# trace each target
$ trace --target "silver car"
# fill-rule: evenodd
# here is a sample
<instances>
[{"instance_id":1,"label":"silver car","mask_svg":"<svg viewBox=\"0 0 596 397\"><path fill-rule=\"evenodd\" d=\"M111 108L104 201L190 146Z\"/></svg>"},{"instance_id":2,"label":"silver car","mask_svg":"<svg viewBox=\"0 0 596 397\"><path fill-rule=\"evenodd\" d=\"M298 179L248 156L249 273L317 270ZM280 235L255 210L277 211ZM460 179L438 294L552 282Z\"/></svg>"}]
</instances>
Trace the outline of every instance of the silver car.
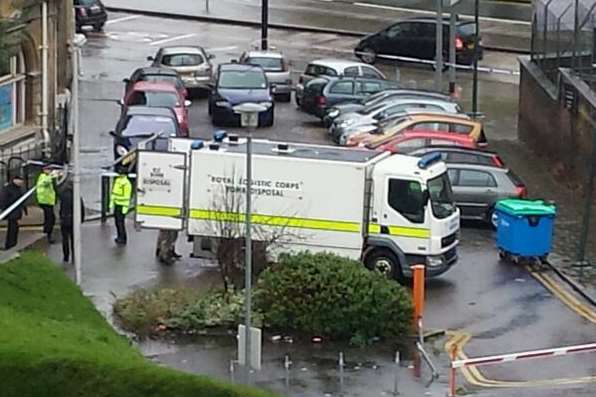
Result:
<instances>
[{"instance_id":1,"label":"silver car","mask_svg":"<svg viewBox=\"0 0 596 397\"><path fill-rule=\"evenodd\" d=\"M525 198L527 194L526 186L521 179L510 170L505 168L475 164L459 163L451 163L446 163L456 203L460 210L462 219L480 220L495 226L493 214L495 204L498 200L506 198Z\"/></svg>"},{"instance_id":2,"label":"silver car","mask_svg":"<svg viewBox=\"0 0 596 397\"><path fill-rule=\"evenodd\" d=\"M375 125L393 115L403 113L409 110L434 111L444 112L452 114L462 113L462 109L457 103L448 101L419 97L414 97L404 96L393 100L376 103L372 105L366 106L358 111L346 113L339 116L334 120L329 130L330 135L334 130L359 125Z\"/></svg>"},{"instance_id":3,"label":"silver car","mask_svg":"<svg viewBox=\"0 0 596 397\"><path fill-rule=\"evenodd\" d=\"M213 82L213 67L210 61L215 57L211 54L207 54L203 48L198 46L172 46L168 47L163 47L159 49L155 56L146 59L153 62L151 66L158 67L164 67L173 69L178 73L185 87L190 90L196 89L209 90Z\"/></svg>"},{"instance_id":4,"label":"silver car","mask_svg":"<svg viewBox=\"0 0 596 397\"><path fill-rule=\"evenodd\" d=\"M286 60L281 52L272 50L264 51L254 50L252 51L244 52L239 59L239 63L261 66L264 70L271 87L275 98L285 102L291 101L291 93L293 88L288 61Z\"/></svg>"},{"instance_id":5,"label":"silver car","mask_svg":"<svg viewBox=\"0 0 596 397\"><path fill-rule=\"evenodd\" d=\"M337 77L343 76L348 77L361 77L385 80L386 78L384 74L376 68L370 65L364 63L352 61L335 59L321 59L310 62L307 66L303 74L302 73L296 86L296 92L295 96L296 104L300 107L305 84L309 81L320 76Z\"/></svg>"}]
</instances>

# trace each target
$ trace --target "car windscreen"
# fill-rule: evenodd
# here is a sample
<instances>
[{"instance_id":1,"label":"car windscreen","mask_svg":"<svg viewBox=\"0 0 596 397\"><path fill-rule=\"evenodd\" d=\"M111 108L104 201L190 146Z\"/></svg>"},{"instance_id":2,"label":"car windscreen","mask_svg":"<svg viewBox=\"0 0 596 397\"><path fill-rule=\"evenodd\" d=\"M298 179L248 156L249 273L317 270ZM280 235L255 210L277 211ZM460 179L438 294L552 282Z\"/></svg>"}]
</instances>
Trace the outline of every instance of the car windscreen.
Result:
<instances>
[{"instance_id":1,"label":"car windscreen","mask_svg":"<svg viewBox=\"0 0 596 397\"><path fill-rule=\"evenodd\" d=\"M75 0L74 6L91 6L97 4L97 0Z\"/></svg>"},{"instance_id":2,"label":"car windscreen","mask_svg":"<svg viewBox=\"0 0 596 397\"><path fill-rule=\"evenodd\" d=\"M148 136L136 136L134 137L129 137L128 139L129 147L134 148L139 148L145 150L164 151L168 151L168 138L162 138L164 137L157 138L148 142Z\"/></svg>"},{"instance_id":3,"label":"car windscreen","mask_svg":"<svg viewBox=\"0 0 596 397\"><path fill-rule=\"evenodd\" d=\"M176 136L176 123L174 119L168 117L144 115L129 115L126 120L124 126L121 131L121 136L133 136L144 135L148 136L156 133L161 132L163 136Z\"/></svg>"},{"instance_id":4,"label":"car windscreen","mask_svg":"<svg viewBox=\"0 0 596 397\"><path fill-rule=\"evenodd\" d=\"M261 66L265 71L278 72L283 70L283 63L281 58L261 57L251 57L246 59L246 63L253 65Z\"/></svg>"},{"instance_id":5,"label":"car windscreen","mask_svg":"<svg viewBox=\"0 0 596 397\"><path fill-rule=\"evenodd\" d=\"M175 93L171 92L157 91L136 91L132 93L128 101L127 105L132 106L139 105L143 106L158 107L167 107L171 108L175 107L180 106L179 102L178 97Z\"/></svg>"},{"instance_id":6,"label":"car windscreen","mask_svg":"<svg viewBox=\"0 0 596 397\"><path fill-rule=\"evenodd\" d=\"M220 73L218 87L225 89L263 89L267 88L267 82L264 73L260 70L248 70L244 71L225 71Z\"/></svg>"},{"instance_id":7,"label":"car windscreen","mask_svg":"<svg viewBox=\"0 0 596 397\"><path fill-rule=\"evenodd\" d=\"M168 66L173 67L196 66L201 64L205 61L202 56L198 54L169 54L162 57L161 64Z\"/></svg>"},{"instance_id":8,"label":"car windscreen","mask_svg":"<svg viewBox=\"0 0 596 397\"><path fill-rule=\"evenodd\" d=\"M432 211L434 215L437 219L443 219L448 217L456 211L456 207L450 181L446 172L438 176L429 180L427 184Z\"/></svg>"},{"instance_id":9,"label":"car windscreen","mask_svg":"<svg viewBox=\"0 0 596 397\"><path fill-rule=\"evenodd\" d=\"M471 22L465 22L467 23L462 23L457 26L457 31L460 35L471 38L476 35L475 23Z\"/></svg>"}]
</instances>

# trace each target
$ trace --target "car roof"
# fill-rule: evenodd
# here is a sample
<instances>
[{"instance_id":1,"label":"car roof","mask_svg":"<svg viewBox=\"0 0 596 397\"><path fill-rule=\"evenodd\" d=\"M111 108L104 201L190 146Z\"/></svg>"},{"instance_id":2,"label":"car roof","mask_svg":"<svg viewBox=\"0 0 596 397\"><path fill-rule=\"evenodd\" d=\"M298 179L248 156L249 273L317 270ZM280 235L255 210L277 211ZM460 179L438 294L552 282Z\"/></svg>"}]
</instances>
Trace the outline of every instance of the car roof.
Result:
<instances>
[{"instance_id":1,"label":"car roof","mask_svg":"<svg viewBox=\"0 0 596 397\"><path fill-rule=\"evenodd\" d=\"M459 146L445 145L430 145L414 150L410 153L423 152L441 151L456 152L460 152L471 153L480 155L488 157L493 156L498 154L497 152L489 150L478 148L472 148ZM463 135L457 135L458 136L465 136Z\"/></svg>"},{"instance_id":2,"label":"car roof","mask_svg":"<svg viewBox=\"0 0 596 397\"><path fill-rule=\"evenodd\" d=\"M451 132L436 131L430 130L418 130L414 131L405 131L395 136L395 140L406 137L411 138L436 138L453 141L466 142L474 142L474 140L467 135L459 134ZM450 147L445 145L444 145L446 147Z\"/></svg>"},{"instance_id":3,"label":"car roof","mask_svg":"<svg viewBox=\"0 0 596 397\"><path fill-rule=\"evenodd\" d=\"M397 88L395 89L389 88L378 93L384 93L387 95L402 95L406 96L407 95L421 97L425 97L441 99L444 101L455 102L453 98L448 95L442 94L443 93L428 90L408 89Z\"/></svg>"},{"instance_id":4,"label":"car roof","mask_svg":"<svg viewBox=\"0 0 596 397\"><path fill-rule=\"evenodd\" d=\"M159 50L162 52L162 55L177 54L177 53L194 54L199 54L203 55L204 51L203 47L197 46L169 46L167 47L163 47Z\"/></svg>"},{"instance_id":5,"label":"car roof","mask_svg":"<svg viewBox=\"0 0 596 397\"><path fill-rule=\"evenodd\" d=\"M418 121L441 122L441 121L448 122L460 122L463 124L481 124L481 122L471 119L468 115L462 114L455 114L443 112L408 112L408 117L413 120Z\"/></svg>"},{"instance_id":6,"label":"car roof","mask_svg":"<svg viewBox=\"0 0 596 397\"><path fill-rule=\"evenodd\" d=\"M481 164L473 163L459 163L451 162L447 164L448 168L468 169L475 170L506 173L509 172L509 168L504 167L500 167L496 165Z\"/></svg>"},{"instance_id":7,"label":"car roof","mask_svg":"<svg viewBox=\"0 0 596 397\"><path fill-rule=\"evenodd\" d=\"M437 98L421 96L411 95L413 96L404 95L381 102L380 102L374 106L385 106L383 107L391 106L402 103L416 103L434 105L442 105L449 104L451 107L456 105L454 102L446 101ZM421 110L424 111L424 109Z\"/></svg>"},{"instance_id":8,"label":"car roof","mask_svg":"<svg viewBox=\"0 0 596 397\"><path fill-rule=\"evenodd\" d=\"M173 109L164 107L153 107L138 105L134 106L129 106L126 111L126 115L137 115L154 116L171 117L177 120L176 115Z\"/></svg>"},{"instance_id":9,"label":"car roof","mask_svg":"<svg viewBox=\"0 0 596 397\"><path fill-rule=\"evenodd\" d=\"M148 67L142 67L137 69L134 73L139 73L143 75L166 75L177 76L177 72L174 70L169 68L157 67L150 66Z\"/></svg>"},{"instance_id":10,"label":"car roof","mask_svg":"<svg viewBox=\"0 0 596 397\"><path fill-rule=\"evenodd\" d=\"M348 67L359 66L371 66L361 62L329 58L325 58L323 59L319 59L312 61L307 64L311 65L326 66L338 70L342 70Z\"/></svg>"},{"instance_id":11,"label":"car roof","mask_svg":"<svg viewBox=\"0 0 596 397\"><path fill-rule=\"evenodd\" d=\"M249 64L233 63L223 63L218 66L219 70L226 71L244 71L251 70L255 69L263 71L263 69L261 66Z\"/></svg>"},{"instance_id":12,"label":"car roof","mask_svg":"<svg viewBox=\"0 0 596 397\"><path fill-rule=\"evenodd\" d=\"M139 81L133 84L132 90L139 91L156 91L173 92L177 93L178 91L174 85L166 82L155 82Z\"/></svg>"},{"instance_id":13,"label":"car roof","mask_svg":"<svg viewBox=\"0 0 596 397\"><path fill-rule=\"evenodd\" d=\"M274 58L281 59L283 58L283 54L281 52L268 50L254 50L246 52L246 54L249 58L251 57L255 57Z\"/></svg>"}]
</instances>

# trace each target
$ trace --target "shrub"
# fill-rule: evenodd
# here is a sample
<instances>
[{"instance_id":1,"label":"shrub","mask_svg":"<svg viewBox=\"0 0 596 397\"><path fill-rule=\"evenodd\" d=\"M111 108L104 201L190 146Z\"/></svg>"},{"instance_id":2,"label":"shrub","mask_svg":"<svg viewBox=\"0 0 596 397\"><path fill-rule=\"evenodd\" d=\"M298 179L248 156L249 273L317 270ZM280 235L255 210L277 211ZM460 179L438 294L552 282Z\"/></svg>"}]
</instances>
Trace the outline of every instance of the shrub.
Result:
<instances>
[{"instance_id":1,"label":"shrub","mask_svg":"<svg viewBox=\"0 0 596 397\"><path fill-rule=\"evenodd\" d=\"M370 341L373 337L388 338L398 338L406 336L410 330L412 319L412 304L410 295L403 287L377 273L369 271L359 262L327 253L313 254L304 252L296 255L282 255L278 264L264 271L261 275L255 295L255 305L262 313L265 326L285 331L292 330L338 339L349 339L353 341Z\"/></svg>"}]
</instances>

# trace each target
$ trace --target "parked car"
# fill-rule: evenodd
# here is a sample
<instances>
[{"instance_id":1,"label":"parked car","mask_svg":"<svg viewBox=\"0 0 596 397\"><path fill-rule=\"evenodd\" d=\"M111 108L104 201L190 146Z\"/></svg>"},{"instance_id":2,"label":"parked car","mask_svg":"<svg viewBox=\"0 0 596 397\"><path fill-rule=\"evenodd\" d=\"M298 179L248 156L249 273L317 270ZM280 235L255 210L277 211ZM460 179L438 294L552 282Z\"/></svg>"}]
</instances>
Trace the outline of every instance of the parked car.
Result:
<instances>
[{"instance_id":1,"label":"parked car","mask_svg":"<svg viewBox=\"0 0 596 397\"><path fill-rule=\"evenodd\" d=\"M501 157L496 152L470 148L462 146L447 146L441 143L436 142L417 149L407 153L413 156L421 157L427 154L436 153L440 153L442 157L443 161L453 163L461 163L487 165L498 167L505 167L505 163ZM454 134L449 134L450 136L454 136Z\"/></svg>"},{"instance_id":2,"label":"parked car","mask_svg":"<svg viewBox=\"0 0 596 397\"><path fill-rule=\"evenodd\" d=\"M125 84L125 95L135 83L142 81L158 83L167 83L176 87L182 97L186 99L188 97L188 93L178 73L174 69L159 67L143 67L135 69L129 78L124 78L123 81Z\"/></svg>"},{"instance_id":3,"label":"parked car","mask_svg":"<svg viewBox=\"0 0 596 397\"><path fill-rule=\"evenodd\" d=\"M172 46L168 47L163 47L158 50L155 56L148 57L147 60L152 61L152 66L157 67L164 67L173 69L180 75L185 87L189 90L209 90L212 85L212 77L213 67L210 61L215 57L211 54L207 54L203 48L199 46Z\"/></svg>"},{"instance_id":4,"label":"parked car","mask_svg":"<svg viewBox=\"0 0 596 397\"><path fill-rule=\"evenodd\" d=\"M238 61L243 64L249 64L261 66L264 70L275 98L287 103L291 100L292 86L292 81L289 68L289 62L285 58L281 52L269 50L267 51L255 51L244 52Z\"/></svg>"},{"instance_id":5,"label":"parked car","mask_svg":"<svg viewBox=\"0 0 596 397\"><path fill-rule=\"evenodd\" d=\"M128 107L133 106L163 107L172 108L176 114L178 122L184 136L189 136L189 131L188 108L191 104L191 101L183 99L176 87L168 83L156 83L140 81L134 84L120 103L124 113Z\"/></svg>"},{"instance_id":6,"label":"parked car","mask_svg":"<svg viewBox=\"0 0 596 397\"><path fill-rule=\"evenodd\" d=\"M369 96L385 89L397 87L397 83L392 81L384 80L360 78L349 78L343 77L339 78L325 77L321 77L309 81L306 85L304 89L300 108L307 113L314 115L322 119L324 117L327 107L343 103L353 102Z\"/></svg>"},{"instance_id":7,"label":"parked car","mask_svg":"<svg viewBox=\"0 0 596 397\"><path fill-rule=\"evenodd\" d=\"M107 13L104 4L99 0L74 0L74 9L76 29L77 32L81 32L84 26L91 26L94 31L98 32L102 30L107 20Z\"/></svg>"},{"instance_id":8,"label":"parked car","mask_svg":"<svg viewBox=\"0 0 596 397\"><path fill-rule=\"evenodd\" d=\"M356 112L345 113L335 119L329 129L329 133L336 142L343 135L349 135L349 132L360 126L367 127L375 127L387 120L397 117L407 112L415 111L426 112L430 111L435 112L443 112L453 114L461 113L461 107L455 102L439 100L430 98L402 96L401 97L367 106Z\"/></svg>"},{"instance_id":9,"label":"parked car","mask_svg":"<svg viewBox=\"0 0 596 397\"><path fill-rule=\"evenodd\" d=\"M372 146L379 146L390 140L396 135L409 130L440 131L470 136L477 143L479 147L485 147L487 143L483 128L482 123L462 114L428 113L413 112L412 114L402 118L398 118L392 123L373 129L375 127L362 127L362 132L356 132L345 139L346 146L362 146L369 144Z\"/></svg>"},{"instance_id":10,"label":"parked car","mask_svg":"<svg viewBox=\"0 0 596 397\"><path fill-rule=\"evenodd\" d=\"M441 100L448 102L454 102L453 98L444 94L432 91L424 90L402 89L387 89L362 99L357 102L339 104L331 107L327 108L323 121L327 128L331 125L334 120L343 114L353 112L357 112L366 107L372 106L382 102L385 102L404 97L427 98Z\"/></svg>"},{"instance_id":11,"label":"parked car","mask_svg":"<svg viewBox=\"0 0 596 397\"><path fill-rule=\"evenodd\" d=\"M168 138L174 136L180 137L185 136L179 126L176 115L172 108L164 108L141 106L130 106L121 115L114 130L109 132L113 139L113 146L114 158L117 159L135 149L141 143L158 134L160 136L146 145L146 149L168 151Z\"/></svg>"},{"instance_id":12,"label":"parked car","mask_svg":"<svg viewBox=\"0 0 596 397\"><path fill-rule=\"evenodd\" d=\"M320 59L311 62L307 65L305 71L300 75L299 80L296 86L295 100L297 105L300 107L304 86L307 82L315 78L324 76L329 77L361 77L384 80L386 79L385 75L373 66L358 62L334 59Z\"/></svg>"},{"instance_id":13,"label":"parked car","mask_svg":"<svg viewBox=\"0 0 596 397\"><path fill-rule=\"evenodd\" d=\"M208 106L208 110L214 125L220 125L226 123L232 123L236 125L240 123L240 115L234 112L233 107L242 103L251 102L257 103L265 107L267 110L259 114L259 126L272 126L274 122L274 102L270 87L265 73L262 67L251 65L246 65L235 63L219 65L216 74L214 85L209 95Z\"/></svg>"},{"instance_id":14,"label":"parked car","mask_svg":"<svg viewBox=\"0 0 596 397\"><path fill-rule=\"evenodd\" d=\"M398 153L414 155L418 156L416 150L421 150L429 146L444 145L444 147L462 148L462 150L473 149L477 148L476 142L468 136L442 132L432 131L424 131L407 131L398 135L393 139L380 146L376 146L375 150L380 151L388 151L392 153ZM444 152L440 152L442 156Z\"/></svg>"},{"instance_id":15,"label":"parked car","mask_svg":"<svg viewBox=\"0 0 596 397\"><path fill-rule=\"evenodd\" d=\"M436 53L435 47L436 39L436 19L429 17L424 18L410 18L402 20L378 32L364 37L355 48L355 54L364 62L371 64L375 63L379 55L389 55L430 60L434 60ZM456 53L456 63L461 64L472 64L474 60L475 46L478 45L479 60L483 58L483 52L481 38L476 44L476 32L475 23L470 21L457 21L455 43ZM443 19L443 53L446 60L449 52L449 19Z\"/></svg>"},{"instance_id":16,"label":"parked car","mask_svg":"<svg viewBox=\"0 0 596 397\"><path fill-rule=\"evenodd\" d=\"M510 170L506 168L474 164L454 163L447 163L448 173L451 183L456 203L460 210L462 219L468 219L484 221L495 226L493 215L495 203L500 199L509 198L525 198L527 194L526 186L520 178Z\"/></svg>"}]
</instances>

